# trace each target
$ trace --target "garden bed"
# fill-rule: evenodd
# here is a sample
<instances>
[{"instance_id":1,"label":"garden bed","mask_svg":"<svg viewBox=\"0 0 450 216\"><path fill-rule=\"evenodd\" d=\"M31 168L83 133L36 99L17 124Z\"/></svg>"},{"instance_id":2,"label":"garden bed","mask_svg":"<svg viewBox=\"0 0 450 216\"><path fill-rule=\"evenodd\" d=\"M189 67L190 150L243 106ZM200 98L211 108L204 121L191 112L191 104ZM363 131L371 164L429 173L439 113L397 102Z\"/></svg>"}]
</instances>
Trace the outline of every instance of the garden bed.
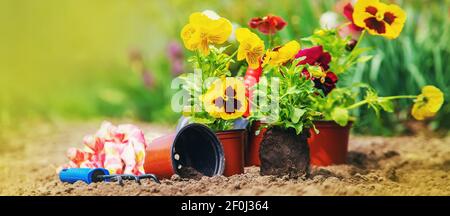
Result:
<instances>
[{"instance_id":1,"label":"garden bed","mask_svg":"<svg viewBox=\"0 0 450 216\"><path fill-rule=\"evenodd\" d=\"M56 167L65 162L64 153L69 146L80 145L82 136L98 127L99 122L83 123L78 122L53 125L42 124L32 127L34 131L28 131L26 136L22 136L3 138L4 147L0 150L0 195L7 195L450 195L450 137L442 138L426 137L422 136L386 138L378 137L366 137L352 136L350 142L350 151L347 165L343 165L320 168L314 167L310 178L290 179L286 177L259 176L259 168L255 167L246 168L245 174L228 177L219 176L211 177L203 177L199 180L182 179L178 176L174 176L169 180L163 180L161 185L154 183L149 180L143 180L142 186L130 181L122 187L114 183L95 183L88 185L81 182L70 184L60 182L55 171ZM138 124L150 138L170 131L165 127L143 124Z\"/></svg>"}]
</instances>

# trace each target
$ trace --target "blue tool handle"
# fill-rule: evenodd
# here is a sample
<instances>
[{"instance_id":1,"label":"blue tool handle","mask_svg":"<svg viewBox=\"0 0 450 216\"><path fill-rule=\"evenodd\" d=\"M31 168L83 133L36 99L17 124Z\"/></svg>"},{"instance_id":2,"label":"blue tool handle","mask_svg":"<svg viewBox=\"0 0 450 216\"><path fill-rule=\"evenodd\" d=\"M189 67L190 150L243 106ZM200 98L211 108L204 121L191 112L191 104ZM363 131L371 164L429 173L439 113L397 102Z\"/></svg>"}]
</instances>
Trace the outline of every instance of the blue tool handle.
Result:
<instances>
[{"instance_id":1,"label":"blue tool handle","mask_svg":"<svg viewBox=\"0 0 450 216\"><path fill-rule=\"evenodd\" d=\"M82 181L88 184L95 182L103 181L104 179L99 176L105 175L109 175L109 171L107 169L101 168L93 168L95 169L87 168L67 168L69 169L64 169L59 173L59 177L62 182L74 183L77 181Z\"/></svg>"}]
</instances>

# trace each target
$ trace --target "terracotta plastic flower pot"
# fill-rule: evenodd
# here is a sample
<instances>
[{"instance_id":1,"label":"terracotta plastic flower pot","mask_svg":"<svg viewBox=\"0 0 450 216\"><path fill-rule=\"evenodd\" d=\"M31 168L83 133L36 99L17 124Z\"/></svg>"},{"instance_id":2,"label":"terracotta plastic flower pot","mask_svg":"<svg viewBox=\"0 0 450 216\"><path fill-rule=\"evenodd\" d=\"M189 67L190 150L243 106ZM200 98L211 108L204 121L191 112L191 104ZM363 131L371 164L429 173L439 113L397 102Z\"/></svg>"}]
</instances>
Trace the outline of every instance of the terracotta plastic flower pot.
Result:
<instances>
[{"instance_id":1,"label":"terracotta plastic flower pot","mask_svg":"<svg viewBox=\"0 0 450 216\"><path fill-rule=\"evenodd\" d=\"M335 164L342 164L346 163L347 154L348 150L348 144L350 131L352 123L353 122L349 122L347 126L342 127L333 121L314 121L315 126L320 132L319 134L315 134L315 132L311 130L311 137L307 140L310 146L311 158L311 164L318 166L327 166Z\"/></svg>"},{"instance_id":2,"label":"terracotta plastic flower pot","mask_svg":"<svg viewBox=\"0 0 450 216\"><path fill-rule=\"evenodd\" d=\"M260 149L260 145L267 130L267 128L260 128L263 124L259 121L254 121L250 129L248 141L248 146L246 154L246 162L245 166L260 166L261 162L260 161L259 151Z\"/></svg>"},{"instance_id":3,"label":"terracotta plastic flower pot","mask_svg":"<svg viewBox=\"0 0 450 216\"><path fill-rule=\"evenodd\" d=\"M231 176L236 174L240 174L244 172L244 149L246 138L246 131L243 129L239 129L237 130L232 130L217 132L216 134L222 144L225 156L225 169L223 175L226 176Z\"/></svg>"},{"instance_id":4,"label":"terracotta plastic flower pot","mask_svg":"<svg viewBox=\"0 0 450 216\"><path fill-rule=\"evenodd\" d=\"M180 169L183 167L188 167L192 168L206 176L222 175L223 173L225 165L224 151L218 138L208 127L200 124L188 124L177 132L156 139L147 147L144 165L145 172L154 174L159 178L169 178L175 173L179 174Z\"/></svg>"}]
</instances>

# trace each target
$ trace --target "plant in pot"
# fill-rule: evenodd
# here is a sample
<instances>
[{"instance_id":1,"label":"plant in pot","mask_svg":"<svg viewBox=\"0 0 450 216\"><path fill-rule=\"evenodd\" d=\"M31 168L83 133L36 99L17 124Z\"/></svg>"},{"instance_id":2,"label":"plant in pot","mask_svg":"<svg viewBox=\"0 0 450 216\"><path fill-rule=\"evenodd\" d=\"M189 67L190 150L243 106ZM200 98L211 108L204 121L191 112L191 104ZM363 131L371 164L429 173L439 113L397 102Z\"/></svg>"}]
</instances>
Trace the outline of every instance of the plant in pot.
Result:
<instances>
[{"instance_id":1,"label":"plant in pot","mask_svg":"<svg viewBox=\"0 0 450 216\"><path fill-rule=\"evenodd\" d=\"M311 150L311 162L313 165L326 166L334 164L341 164L346 162L349 132L352 121L357 120L349 114L354 110L365 105L372 109L378 117L380 111L393 112L394 110L393 100L405 99L410 100L415 103L412 105L411 114L416 120L423 120L434 116L440 109L444 101L444 95L441 90L431 85L424 86L420 95L413 95L378 96L376 90L365 84L356 84L349 87L337 88L330 93L326 98L315 97L315 102L313 108L321 112L325 121L316 121L314 123L319 133L313 133L309 141ZM358 100L360 92L365 92L364 99ZM358 89L363 91L354 91Z\"/></svg>"},{"instance_id":2,"label":"plant in pot","mask_svg":"<svg viewBox=\"0 0 450 216\"><path fill-rule=\"evenodd\" d=\"M259 148L264 134L267 129L264 125L259 119L255 118L250 118L250 103L247 103L247 110L243 117L250 119L247 150L246 153L246 166L260 166L259 152ZM269 47L275 43L275 41L278 41L277 33L282 30L287 26L287 23L282 17L274 15L269 15L262 17L254 17L248 22L248 26L253 29L257 30L262 34L266 36L266 40L269 45ZM246 72L244 78L244 82L246 89L246 96L248 101L253 101L253 88L260 80L263 71L261 58L257 67L247 67Z\"/></svg>"},{"instance_id":3,"label":"plant in pot","mask_svg":"<svg viewBox=\"0 0 450 216\"><path fill-rule=\"evenodd\" d=\"M254 98L250 101L255 108L251 111L251 118L260 120L265 123L263 127L267 130L260 144L259 153L261 166L259 171L263 175L269 175L297 177L309 174L310 158L309 148L307 141L309 135L309 131L313 126L313 121L320 116L320 113L311 108L314 101L311 97L319 92L312 82L301 75L303 70L310 67L309 65L298 65L303 58L295 59L295 56L300 49L300 44L296 41L291 41L283 45L266 51L263 55L257 57L261 57L262 76L259 83L252 88Z\"/></svg>"},{"instance_id":4,"label":"plant in pot","mask_svg":"<svg viewBox=\"0 0 450 216\"><path fill-rule=\"evenodd\" d=\"M344 9L344 15L351 21L335 29L317 29L312 36L302 39L302 44L308 44L309 48L302 49L297 53L296 58L301 58L297 65L303 67L301 76L313 82L315 88L319 90L312 97L311 109L322 113L320 120L314 121L315 129L310 131L311 135L309 141L311 152L311 164L316 165L328 165L345 163L350 129L356 119L351 117L351 111L366 104L377 113L381 110L392 112L393 108L392 100L403 99L408 99L416 101L412 111L412 116L419 120L433 116L441 107L443 100L443 93L434 86L425 86L420 95L410 95L379 97L376 91L366 84L354 84L350 86L336 86L341 76L352 76L349 72L356 63L364 63L371 60L372 56L362 54L370 48L359 48L361 42L367 32L373 35L377 35L392 39L397 38L401 33L406 17L406 13L396 5L387 5L377 1L358 0L354 7L349 3ZM261 140L264 135L264 127L252 127L250 134L257 134L254 140ZM360 97L365 91L365 96L361 100ZM249 146L250 149L259 147ZM250 144L257 143L251 140Z\"/></svg>"},{"instance_id":5,"label":"plant in pot","mask_svg":"<svg viewBox=\"0 0 450 216\"><path fill-rule=\"evenodd\" d=\"M232 129L236 119L241 118L246 110L247 104L243 79L239 77L231 77L230 64L235 62L234 57L240 54L236 51L230 55L225 52L229 46L219 47L213 45L224 44L232 32L232 25L227 19L220 17L216 14L211 15L210 11L207 13L194 13L190 16L189 23L182 29L181 36L186 48L195 52L195 54L187 60L193 65L194 73L187 73L180 75L182 87L189 96L183 109L183 115L189 118L189 122L205 124L214 131L221 142L225 153L225 168L224 175L227 176L243 173L244 169L244 148L246 140L246 131L243 129Z\"/></svg>"},{"instance_id":6,"label":"plant in pot","mask_svg":"<svg viewBox=\"0 0 450 216\"><path fill-rule=\"evenodd\" d=\"M335 86L340 76L347 75L351 68L358 63L364 63L371 60L372 56L363 54L369 49L359 47L364 36L368 33L391 39L397 38L401 32L406 19L406 13L396 5L387 5L377 1L358 0L354 7L349 3L344 9L344 15L352 22L334 29L319 29L310 37L303 39L303 41L312 44L312 48L300 51L297 57L306 57L300 64L317 65L316 69L303 74L313 81L316 88L321 89L321 94L314 97L313 109L322 113L322 120L314 122L319 133L313 133L309 141L311 152L311 164L325 166L335 164L341 164L346 162L349 133L352 124L356 119L351 117L351 111L364 105L373 109L378 117L379 111L393 112L393 100L404 99L414 100L415 104L412 110L412 116L421 121L425 118L423 114L417 114L418 107L429 107L423 109L431 109L425 117L430 117L439 110L443 102L443 93L434 86L425 86L421 95L408 95L380 97L375 89L364 83L356 83L349 86ZM344 31L344 29L351 30L351 32ZM359 39L355 40L358 35Z\"/></svg>"}]
</instances>

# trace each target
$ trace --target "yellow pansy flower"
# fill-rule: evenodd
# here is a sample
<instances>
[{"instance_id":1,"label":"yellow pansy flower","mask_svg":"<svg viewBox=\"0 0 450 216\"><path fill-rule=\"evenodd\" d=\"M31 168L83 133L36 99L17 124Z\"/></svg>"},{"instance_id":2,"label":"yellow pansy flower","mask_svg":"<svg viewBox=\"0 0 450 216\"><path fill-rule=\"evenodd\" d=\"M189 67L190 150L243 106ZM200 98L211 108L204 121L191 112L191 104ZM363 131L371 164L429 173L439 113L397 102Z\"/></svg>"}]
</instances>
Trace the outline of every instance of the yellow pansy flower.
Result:
<instances>
[{"instance_id":1,"label":"yellow pansy flower","mask_svg":"<svg viewBox=\"0 0 450 216\"><path fill-rule=\"evenodd\" d=\"M232 25L227 19L223 18L211 18L206 14L198 12L191 14L188 24L184 26L181 32L181 37L186 48L193 51L198 50L204 55L209 55L209 44L221 44L225 42L231 34L232 30Z\"/></svg>"},{"instance_id":2,"label":"yellow pansy flower","mask_svg":"<svg viewBox=\"0 0 450 216\"><path fill-rule=\"evenodd\" d=\"M221 118L225 120L230 120L238 118L242 116L246 112L247 102L245 96L245 88L243 80L233 77L229 77L225 78L219 79L213 83L209 89L206 94L201 97L206 110L212 117L217 118Z\"/></svg>"},{"instance_id":3,"label":"yellow pansy flower","mask_svg":"<svg viewBox=\"0 0 450 216\"><path fill-rule=\"evenodd\" d=\"M252 33L249 29L245 28L238 28L236 31L236 38L237 40L240 44L238 49L237 58L239 61L245 59L246 59L247 62L250 68L255 69L259 67L260 59L264 53L264 43L256 34Z\"/></svg>"},{"instance_id":4,"label":"yellow pansy flower","mask_svg":"<svg viewBox=\"0 0 450 216\"><path fill-rule=\"evenodd\" d=\"M354 23L358 26L367 30L371 34L376 35L380 35L390 39L394 39L399 36L403 28L404 24L406 20L406 12L396 5L392 4L387 5L387 4L382 3L378 0L358 0L355 5L353 15Z\"/></svg>"},{"instance_id":5,"label":"yellow pansy flower","mask_svg":"<svg viewBox=\"0 0 450 216\"><path fill-rule=\"evenodd\" d=\"M422 88L422 93L418 96L414 105L413 104L412 113L413 117L418 120L423 120L427 118L432 117L438 112L442 105L444 101L444 95L441 90L437 88L434 86L429 85Z\"/></svg>"},{"instance_id":6,"label":"yellow pansy flower","mask_svg":"<svg viewBox=\"0 0 450 216\"><path fill-rule=\"evenodd\" d=\"M300 49L300 44L296 41L294 40L289 42L283 46L272 49L267 51L264 57L263 65L269 64L274 66L278 66L283 64L292 59L293 59Z\"/></svg>"}]
</instances>

